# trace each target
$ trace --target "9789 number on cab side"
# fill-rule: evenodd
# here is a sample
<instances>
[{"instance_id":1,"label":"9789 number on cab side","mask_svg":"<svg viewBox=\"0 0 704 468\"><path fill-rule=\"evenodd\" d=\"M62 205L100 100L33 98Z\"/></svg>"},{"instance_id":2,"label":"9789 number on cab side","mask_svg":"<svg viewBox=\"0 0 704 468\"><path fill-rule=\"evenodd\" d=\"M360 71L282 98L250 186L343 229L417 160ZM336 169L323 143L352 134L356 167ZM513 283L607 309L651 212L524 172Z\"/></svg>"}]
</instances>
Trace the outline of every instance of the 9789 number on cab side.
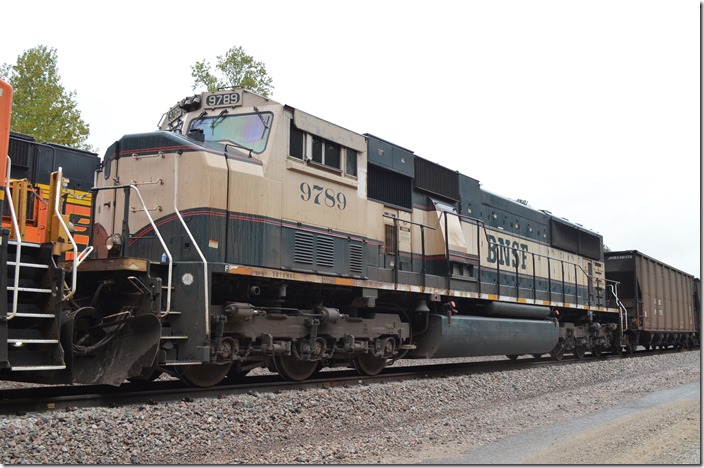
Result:
<instances>
[{"instance_id":1,"label":"9789 number on cab side","mask_svg":"<svg viewBox=\"0 0 704 468\"><path fill-rule=\"evenodd\" d=\"M300 197L305 202L311 202L314 204L342 210L346 209L347 202L345 194L323 186L315 184L311 186L308 182L302 182L299 187L300 189Z\"/></svg>"}]
</instances>

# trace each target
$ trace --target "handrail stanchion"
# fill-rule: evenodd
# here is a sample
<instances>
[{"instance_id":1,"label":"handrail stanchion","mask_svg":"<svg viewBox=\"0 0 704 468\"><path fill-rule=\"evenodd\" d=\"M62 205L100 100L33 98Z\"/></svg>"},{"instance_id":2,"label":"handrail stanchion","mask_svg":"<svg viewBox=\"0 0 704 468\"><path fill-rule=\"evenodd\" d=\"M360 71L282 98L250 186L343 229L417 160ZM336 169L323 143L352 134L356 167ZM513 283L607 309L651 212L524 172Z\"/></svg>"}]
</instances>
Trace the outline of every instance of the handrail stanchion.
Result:
<instances>
[{"instance_id":1,"label":"handrail stanchion","mask_svg":"<svg viewBox=\"0 0 704 468\"><path fill-rule=\"evenodd\" d=\"M6 176L6 195L8 198L10 213L17 244L16 249L16 254L13 297L12 306L12 310L5 319L10 320L16 316L17 312L19 288L20 264L20 258L22 243L17 217L14 209L14 205L11 194L10 185L11 159L8 155L7 159Z\"/></svg>"}]
</instances>

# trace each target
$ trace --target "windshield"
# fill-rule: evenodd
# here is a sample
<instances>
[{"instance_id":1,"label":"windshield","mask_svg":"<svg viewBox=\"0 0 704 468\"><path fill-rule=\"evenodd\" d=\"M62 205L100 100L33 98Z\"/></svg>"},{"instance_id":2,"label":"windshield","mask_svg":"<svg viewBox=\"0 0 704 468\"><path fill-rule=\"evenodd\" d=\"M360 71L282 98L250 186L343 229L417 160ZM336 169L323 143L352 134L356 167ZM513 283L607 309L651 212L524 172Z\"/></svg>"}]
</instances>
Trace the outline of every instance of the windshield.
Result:
<instances>
[{"instance_id":1,"label":"windshield","mask_svg":"<svg viewBox=\"0 0 704 468\"><path fill-rule=\"evenodd\" d=\"M208 116L201 119L195 119L191 124L189 130L199 129L203 131L205 142L219 142L225 144L231 144L237 147L244 148L255 153L263 152L267 144L273 118L273 114L269 112L262 112L258 113L230 115L224 114L217 116Z\"/></svg>"}]
</instances>

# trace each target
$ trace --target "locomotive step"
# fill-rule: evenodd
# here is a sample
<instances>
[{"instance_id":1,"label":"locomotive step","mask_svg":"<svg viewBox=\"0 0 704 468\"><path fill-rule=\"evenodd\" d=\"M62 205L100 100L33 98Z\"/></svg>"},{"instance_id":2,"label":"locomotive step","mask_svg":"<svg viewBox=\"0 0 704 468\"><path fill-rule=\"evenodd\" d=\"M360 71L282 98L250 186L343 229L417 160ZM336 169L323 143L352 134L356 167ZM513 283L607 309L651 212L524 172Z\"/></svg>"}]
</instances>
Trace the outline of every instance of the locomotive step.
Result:
<instances>
[{"instance_id":1,"label":"locomotive step","mask_svg":"<svg viewBox=\"0 0 704 468\"><path fill-rule=\"evenodd\" d=\"M55 314L35 313L21 312L17 312L15 316L15 317L36 318L54 319L56 317Z\"/></svg>"},{"instance_id":2,"label":"locomotive step","mask_svg":"<svg viewBox=\"0 0 704 468\"><path fill-rule=\"evenodd\" d=\"M20 366L11 368L12 371L40 371L57 370L61 370L66 369L66 365L50 365L44 366L38 365L40 366Z\"/></svg>"},{"instance_id":3,"label":"locomotive step","mask_svg":"<svg viewBox=\"0 0 704 468\"><path fill-rule=\"evenodd\" d=\"M18 344L58 344L60 340L56 339L32 339L14 338L10 338L6 341L9 343Z\"/></svg>"},{"instance_id":4,"label":"locomotive step","mask_svg":"<svg viewBox=\"0 0 704 468\"><path fill-rule=\"evenodd\" d=\"M38 248L42 245L38 243L26 242L22 242L22 248L27 247ZM15 246L17 245L17 241L15 240L9 240L8 245L11 246Z\"/></svg>"},{"instance_id":5,"label":"locomotive step","mask_svg":"<svg viewBox=\"0 0 704 468\"><path fill-rule=\"evenodd\" d=\"M48 269L48 265L44 264L30 263L20 262L20 268L25 268L25 267L29 268L44 269ZM15 267L17 263L14 261L8 261L6 265Z\"/></svg>"},{"instance_id":6,"label":"locomotive step","mask_svg":"<svg viewBox=\"0 0 704 468\"><path fill-rule=\"evenodd\" d=\"M26 292L45 293L50 293L53 291L50 289L35 288L21 287L15 288L14 286L8 286L7 290L10 291L15 291L16 288L20 293L21 292Z\"/></svg>"},{"instance_id":7,"label":"locomotive step","mask_svg":"<svg viewBox=\"0 0 704 468\"><path fill-rule=\"evenodd\" d=\"M160 339L163 340L186 340L190 337L183 335L169 335L167 336L161 336Z\"/></svg>"}]
</instances>

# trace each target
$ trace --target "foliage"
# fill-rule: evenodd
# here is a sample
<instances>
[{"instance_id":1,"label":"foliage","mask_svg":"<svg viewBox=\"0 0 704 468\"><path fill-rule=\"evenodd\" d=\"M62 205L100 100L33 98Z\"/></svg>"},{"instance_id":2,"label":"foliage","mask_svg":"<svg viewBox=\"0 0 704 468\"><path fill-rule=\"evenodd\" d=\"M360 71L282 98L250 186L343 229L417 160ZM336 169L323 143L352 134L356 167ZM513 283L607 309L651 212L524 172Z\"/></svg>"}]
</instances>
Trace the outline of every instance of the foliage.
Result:
<instances>
[{"instance_id":1,"label":"foliage","mask_svg":"<svg viewBox=\"0 0 704 468\"><path fill-rule=\"evenodd\" d=\"M518 203L526 206L530 206L528 201L523 199L517 199L516 202L518 202Z\"/></svg>"},{"instance_id":2,"label":"foliage","mask_svg":"<svg viewBox=\"0 0 704 468\"><path fill-rule=\"evenodd\" d=\"M14 89L11 126L13 131L30 135L40 142L45 141L79 148L90 151L94 149L85 142L89 135L89 125L84 122L75 100L76 91L67 92L60 82L57 65L57 53L55 49L41 45L24 52L19 56L15 65L3 64L0 68L0 76L11 84Z\"/></svg>"},{"instance_id":3,"label":"foliage","mask_svg":"<svg viewBox=\"0 0 704 468\"><path fill-rule=\"evenodd\" d=\"M266 97L273 91L272 78L268 76L264 63L256 60L251 56L247 55L241 46L231 48L222 56L217 56L216 71L219 76L214 75L211 71L211 65L204 60L197 62L191 67L192 75L195 81L193 87L194 91L202 87L212 92L222 88L228 88L241 87Z\"/></svg>"}]
</instances>

